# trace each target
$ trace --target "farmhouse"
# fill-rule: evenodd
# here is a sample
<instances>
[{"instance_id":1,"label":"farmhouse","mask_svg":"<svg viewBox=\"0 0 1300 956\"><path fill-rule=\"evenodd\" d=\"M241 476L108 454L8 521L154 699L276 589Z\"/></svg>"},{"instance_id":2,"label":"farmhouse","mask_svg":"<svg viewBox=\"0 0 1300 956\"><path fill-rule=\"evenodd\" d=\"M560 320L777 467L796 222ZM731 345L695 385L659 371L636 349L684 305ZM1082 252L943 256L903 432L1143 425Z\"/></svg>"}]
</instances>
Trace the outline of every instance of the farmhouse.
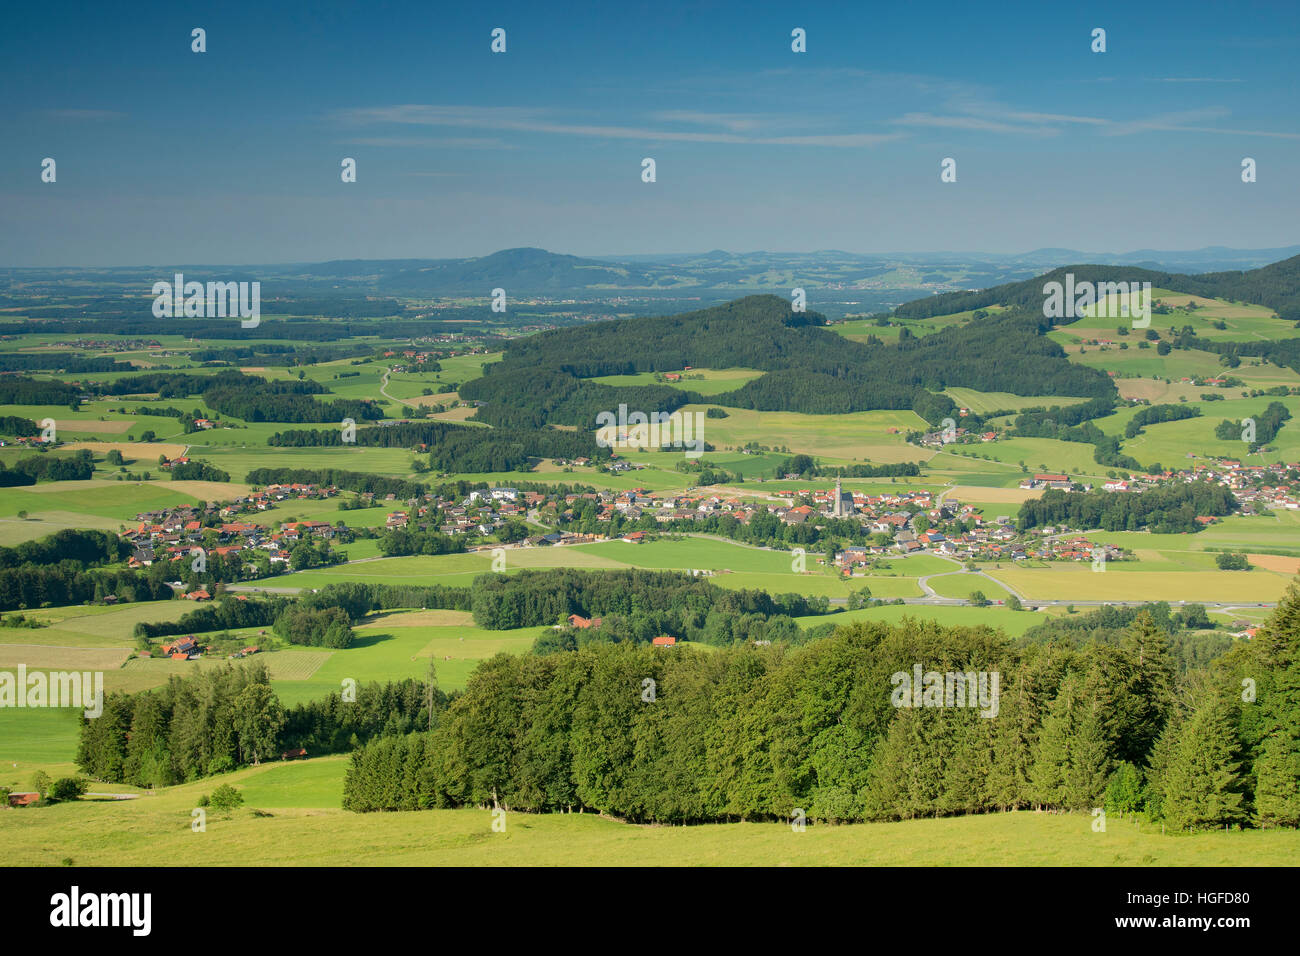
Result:
<instances>
[{"instance_id":1,"label":"farmhouse","mask_svg":"<svg viewBox=\"0 0 1300 956\"><path fill-rule=\"evenodd\" d=\"M1072 482L1067 474L1038 473L1031 478L1023 479L1018 486L1022 489L1032 489L1040 487L1069 490Z\"/></svg>"}]
</instances>

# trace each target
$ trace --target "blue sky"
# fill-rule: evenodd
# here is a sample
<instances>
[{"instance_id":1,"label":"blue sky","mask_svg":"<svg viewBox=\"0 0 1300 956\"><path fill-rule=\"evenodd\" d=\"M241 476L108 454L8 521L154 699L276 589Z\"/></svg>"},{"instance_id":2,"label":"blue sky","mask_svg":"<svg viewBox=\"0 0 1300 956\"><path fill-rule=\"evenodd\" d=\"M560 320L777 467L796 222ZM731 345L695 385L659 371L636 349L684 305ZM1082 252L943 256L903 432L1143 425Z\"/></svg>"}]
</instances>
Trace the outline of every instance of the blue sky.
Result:
<instances>
[{"instance_id":1,"label":"blue sky","mask_svg":"<svg viewBox=\"0 0 1300 956\"><path fill-rule=\"evenodd\" d=\"M1300 242L1300 6L1293 2L1224 4L724 3L478 4L317 2L292 10L235 1L218 5L136 4L128 20L113 5L13 4L0 39L0 265L103 265L314 261L333 258L460 257L525 245L590 256L714 249L1018 252L1048 246L1104 251L1279 246ZM358 160L358 182L340 182L342 157ZM191 28L207 29L207 53L190 52ZM1243 156L1258 161L1258 182L1240 182ZM58 182L40 182L41 159L56 158ZM1107 53L1090 52L1092 28L1107 29ZM940 183L940 161L957 160L957 183ZM507 53L490 52L492 28L506 29ZM656 159L657 183L641 182L642 157ZM806 29L808 53L792 53L790 32Z\"/></svg>"}]
</instances>

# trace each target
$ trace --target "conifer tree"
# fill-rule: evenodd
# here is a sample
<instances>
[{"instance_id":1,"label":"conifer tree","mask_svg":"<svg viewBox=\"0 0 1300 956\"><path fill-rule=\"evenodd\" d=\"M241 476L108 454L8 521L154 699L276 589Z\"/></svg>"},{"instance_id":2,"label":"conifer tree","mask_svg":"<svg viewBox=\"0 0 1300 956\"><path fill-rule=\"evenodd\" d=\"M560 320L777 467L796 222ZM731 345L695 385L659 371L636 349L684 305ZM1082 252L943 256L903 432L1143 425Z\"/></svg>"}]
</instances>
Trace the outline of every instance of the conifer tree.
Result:
<instances>
[{"instance_id":1,"label":"conifer tree","mask_svg":"<svg viewBox=\"0 0 1300 956\"><path fill-rule=\"evenodd\" d=\"M1170 652L1168 635L1154 621L1149 612L1143 612L1126 633L1121 643L1121 650L1126 660L1123 684L1117 695L1117 704L1123 716L1123 729L1115 744L1120 757L1136 764L1145 763L1159 733L1167 719L1172 705L1175 668Z\"/></svg>"},{"instance_id":2,"label":"conifer tree","mask_svg":"<svg viewBox=\"0 0 1300 956\"><path fill-rule=\"evenodd\" d=\"M1081 708L1082 713L1069 737L1069 756L1064 783L1065 805L1072 810L1087 810L1099 806L1108 780L1110 761L1107 745L1102 732L1102 721L1095 704L1085 704Z\"/></svg>"},{"instance_id":3,"label":"conifer tree","mask_svg":"<svg viewBox=\"0 0 1300 956\"><path fill-rule=\"evenodd\" d=\"M1196 831L1239 822L1247 818L1243 803L1243 779L1240 772L1239 743L1233 706L1223 693L1211 691L1204 695L1177 734L1176 742L1162 779L1164 819L1175 829Z\"/></svg>"},{"instance_id":4,"label":"conifer tree","mask_svg":"<svg viewBox=\"0 0 1300 956\"><path fill-rule=\"evenodd\" d=\"M1261 826L1300 826L1300 587L1293 581L1269 621L1257 634L1256 657L1266 672L1259 675L1261 716L1253 730L1262 736L1254 769L1256 792L1256 812Z\"/></svg>"},{"instance_id":5,"label":"conifer tree","mask_svg":"<svg viewBox=\"0 0 1300 956\"><path fill-rule=\"evenodd\" d=\"M1107 812L1125 815L1137 812L1143 806L1141 772L1133 764L1122 760L1111 775L1105 794L1104 805Z\"/></svg>"},{"instance_id":6,"label":"conifer tree","mask_svg":"<svg viewBox=\"0 0 1300 956\"><path fill-rule=\"evenodd\" d=\"M1049 705L1040 732L1030 779L1034 802L1041 807L1062 807L1066 800L1066 771L1068 767L1078 680L1072 672L1064 679L1056 696Z\"/></svg>"},{"instance_id":7,"label":"conifer tree","mask_svg":"<svg viewBox=\"0 0 1300 956\"><path fill-rule=\"evenodd\" d=\"M1292 731L1288 730L1273 735L1265 743L1255 766L1257 780L1255 798L1258 821L1261 827L1300 827L1300 738Z\"/></svg>"},{"instance_id":8,"label":"conifer tree","mask_svg":"<svg viewBox=\"0 0 1300 956\"><path fill-rule=\"evenodd\" d=\"M901 708L894 715L884 739L878 745L872 762L867 802L868 814L877 819L911 819L934 814L939 796L940 778L936 752L932 748L932 733L927 724L933 722L934 712L915 708Z\"/></svg>"}]
</instances>

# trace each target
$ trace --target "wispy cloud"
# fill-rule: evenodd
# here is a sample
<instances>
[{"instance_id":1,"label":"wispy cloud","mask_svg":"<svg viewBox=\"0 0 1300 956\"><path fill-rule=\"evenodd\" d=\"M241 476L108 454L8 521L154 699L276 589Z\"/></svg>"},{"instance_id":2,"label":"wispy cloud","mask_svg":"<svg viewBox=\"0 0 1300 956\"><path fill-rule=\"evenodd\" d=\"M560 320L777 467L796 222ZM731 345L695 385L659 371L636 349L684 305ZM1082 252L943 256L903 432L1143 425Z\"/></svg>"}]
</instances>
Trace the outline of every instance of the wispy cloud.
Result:
<instances>
[{"instance_id":1,"label":"wispy cloud","mask_svg":"<svg viewBox=\"0 0 1300 956\"><path fill-rule=\"evenodd\" d=\"M486 137L359 137L341 141L346 144L375 147L399 147L450 149L513 149L517 147L498 138Z\"/></svg>"},{"instance_id":2,"label":"wispy cloud","mask_svg":"<svg viewBox=\"0 0 1300 956\"><path fill-rule=\"evenodd\" d=\"M1202 125L1208 120L1223 119L1230 115L1230 111L1222 107L1209 107L1199 109L1159 114L1150 117L1121 122L1110 123L1100 132L1107 136L1121 136L1147 132L1188 132L1254 136L1268 136L1282 138L1300 138L1300 134L1280 132L1235 130L1222 127Z\"/></svg>"},{"instance_id":3,"label":"wispy cloud","mask_svg":"<svg viewBox=\"0 0 1300 956\"><path fill-rule=\"evenodd\" d=\"M105 121L125 118L129 115L121 111L89 109L48 109L39 111L41 115L52 119L72 121Z\"/></svg>"},{"instance_id":4,"label":"wispy cloud","mask_svg":"<svg viewBox=\"0 0 1300 956\"><path fill-rule=\"evenodd\" d=\"M670 129L663 126L565 122L555 118L554 111L516 107L476 107L441 105L407 104L344 110L335 114L336 120L349 125L414 125L488 129L500 132L516 132L622 140L759 145L787 145L849 147L868 147L902 138L903 133L845 133L832 131L800 134L769 130L760 135L752 131L772 125L770 118L732 114L709 114L683 111L654 114L661 122L694 125L713 125L720 128L709 130Z\"/></svg>"},{"instance_id":5,"label":"wispy cloud","mask_svg":"<svg viewBox=\"0 0 1300 956\"><path fill-rule=\"evenodd\" d=\"M953 115L940 115L929 113L909 113L897 118L893 122L906 125L1044 136L1059 134L1066 125L1086 125L1094 127L1099 134L1110 137L1126 136L1150 132L1181 132L1300 139L1300 133L1279 131L1247 130L1208 125L1204 125L1209 121L1228 118L1231 114L1225 107L1210 107L1121 121L1101 117L1022 111L986 104L967 104L953 103Z\"/></svg>"},{"instance_id":6,"label":"wispy cloud","mask_svg":"<svg viewBox=\"0 0 1300 956\"><path fill-rule=\"evenodd\" d=\"M986 118L968 115L939 115L923 112L912 112L891 121L900 125L1010 133L1039 132L1053 134L1058 132L1048 127L1030 128Z\"/></svg>"},{"instance_id":7,"label":"wispy cloud","mask_svg":"<svg viewBox=\"0 0 1300 956\"><path fill-rule=\"evenodd\" d=\"M670 110L652 113L651 118L657 121L668 123L689 123L708 126L717 126L733 132L741 132L758 129L765 121L757 115L747 114L712 113L682 110Z\"/></svg>"}]
</instances>

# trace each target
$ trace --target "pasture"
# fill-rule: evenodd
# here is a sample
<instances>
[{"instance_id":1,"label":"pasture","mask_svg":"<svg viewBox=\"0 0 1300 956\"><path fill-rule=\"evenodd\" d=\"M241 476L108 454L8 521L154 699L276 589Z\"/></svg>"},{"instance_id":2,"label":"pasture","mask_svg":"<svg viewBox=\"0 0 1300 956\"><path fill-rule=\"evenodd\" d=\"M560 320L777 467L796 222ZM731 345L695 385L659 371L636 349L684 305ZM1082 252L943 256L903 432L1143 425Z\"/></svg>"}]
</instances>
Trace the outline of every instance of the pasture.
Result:
<instances>
[{"instance_id":1,"label":"pasture","mask_svg":"<svg viewBox=\"0 0 1300 956\"><path fill-rule=\"evenodd\" d=\"M593 814L506 814L504 832L492 831L492 815L485 809L353 814L329 806L340 793L345 760L329 758L243 770L124 801L89 800L0 814L0 838L9 866L56 865L67 856L78 866L136 866L184 864L188 866L542 865L731 866L857 865L1032 866L1227 866L1248 858L1255 865L1290 865L1300 850L1300 834L1287 830L1216 832L1187 836L1162 836L1158 829L1115 817L1103 833L1093 832L1091 815L1020 812L887 823L808 827L799 833L783 822L717 824L683 827L632 826ZM191 811L201 797L226 781L245 792L246 806L228 814L208 812L205 832L191 831Z\"/></svg>"}]
</instances>

